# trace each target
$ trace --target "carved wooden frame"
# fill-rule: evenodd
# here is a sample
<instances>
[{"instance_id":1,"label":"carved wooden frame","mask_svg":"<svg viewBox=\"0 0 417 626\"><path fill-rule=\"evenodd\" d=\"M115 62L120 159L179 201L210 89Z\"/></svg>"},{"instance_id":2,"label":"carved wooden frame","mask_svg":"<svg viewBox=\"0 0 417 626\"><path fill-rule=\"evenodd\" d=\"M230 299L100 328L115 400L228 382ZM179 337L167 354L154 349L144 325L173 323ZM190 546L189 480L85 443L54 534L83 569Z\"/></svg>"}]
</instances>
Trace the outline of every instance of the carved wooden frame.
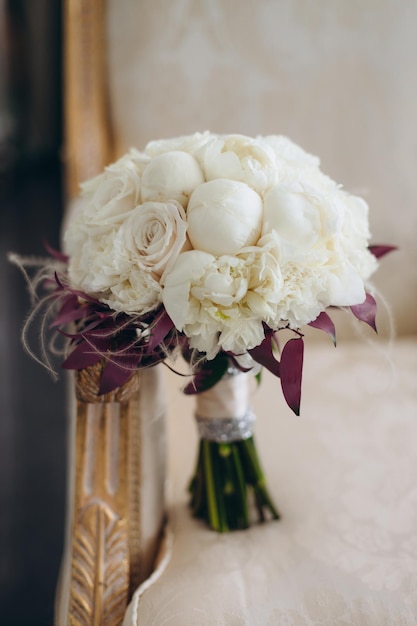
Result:
<instances>
[{"instance_id":1,"label":"carved wooden frame","mask_svg":"<svg viewBox=\"0 0 417 626\"><path fill-rule=\"evenodd\" d=\"M141 415L134 397L140 391L141 371L136 372L125 386L106 396L98 396L98 381L101 365L76 373L76 422L71 444L70 495L68 507L71 514L66 550L57 591L55 623L88 626L115 626L121 624L133 590L150 574L148 565L141 564L140 505L140 478L138 470L140 463ZM71 199L77 194L79 182L99 173L114 158L107 92L105 42L105 0L64 0L64 124L65 134L64 159L67 197Z\"/></svg>"}]
</instances>

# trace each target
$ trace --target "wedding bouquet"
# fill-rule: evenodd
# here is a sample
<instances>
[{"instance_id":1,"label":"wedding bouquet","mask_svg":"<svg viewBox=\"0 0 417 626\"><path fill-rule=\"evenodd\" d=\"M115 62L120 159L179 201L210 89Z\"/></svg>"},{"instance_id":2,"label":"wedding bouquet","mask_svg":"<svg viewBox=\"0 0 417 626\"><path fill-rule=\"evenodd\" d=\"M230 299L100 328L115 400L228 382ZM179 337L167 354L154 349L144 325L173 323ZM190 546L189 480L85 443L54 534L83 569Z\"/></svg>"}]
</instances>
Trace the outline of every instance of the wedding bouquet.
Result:
<instances>
[{"instance_id":1,"label":"wedding bouquet","mask_svg":"<svg viewBox=\"0 0 417 626\"><path fill-rule=\"evenodd\" d=\"M149 143L143 152L132 149L98 176L82 184L83 207L71 221L65 235L67 258L60 255L50 297L60 305L53 324L70 337L70 351L62 367L79 370L101 365L99 393L103 395L123 385L137 368L151 366L180 351L189 364L191 377L184 392L197 395L196 415L201 439L198 463L191 486L193 513L207 520L214 529L221 531L249 525L247 488L252 489L260 518L279 516L268 494L253 439L253 417L248 398L248 376L265 367L280 379L283 395L294 413L299 414L303 357L303 327L309 325L329 333L335 343L335 327L327 312L330 307L341 307L375 328L376 301L368 290L368 280L378 266L377 258L392 249L389 245L369 247L368 206L363 199L349 194L320 170L319 160L283 136L250 137L239 135L217 135L208 132ZM283 346L278 343L279 332L284 329L293 333ZM67 323L75 323L74 331L62 330Z\"/></svg>"}]
</instances>

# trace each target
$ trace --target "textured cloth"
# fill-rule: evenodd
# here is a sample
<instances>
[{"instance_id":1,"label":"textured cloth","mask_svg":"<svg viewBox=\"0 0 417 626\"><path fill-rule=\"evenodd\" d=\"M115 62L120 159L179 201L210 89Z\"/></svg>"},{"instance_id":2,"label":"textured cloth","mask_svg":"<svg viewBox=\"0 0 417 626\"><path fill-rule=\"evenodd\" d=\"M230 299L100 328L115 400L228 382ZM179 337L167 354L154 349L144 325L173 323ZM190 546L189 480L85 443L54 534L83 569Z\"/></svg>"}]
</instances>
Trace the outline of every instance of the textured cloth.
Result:
<instances>
[{"instance_id":1,"label":"textured cloth","mask_svg":"<svg viewBox=\"0 0 417 626\"><path fill-rule=\"evenodd\" d=\"M172 483L169 513L173 542L171 558L167 567L155 583L135 596L126 614L125 624L184 626L244 625L253 626L332 624L363 626L410 626L417 625L417 338L410 338L395 342L391 355L383 344L349 343L335 349L325 343L307 345L301 418L293 416L283 402L278 380L265 374L261 388L252 394L252 402L258 417L256 432L258 446L270 489L282 516L280 521L254 526L248 530L220 536L192 518L187 507L186 484L192 472L197 441L192 422L193 400L178 393L178 378L171 378L170 437L170 469Z\"/></svg>"}]
</instances>

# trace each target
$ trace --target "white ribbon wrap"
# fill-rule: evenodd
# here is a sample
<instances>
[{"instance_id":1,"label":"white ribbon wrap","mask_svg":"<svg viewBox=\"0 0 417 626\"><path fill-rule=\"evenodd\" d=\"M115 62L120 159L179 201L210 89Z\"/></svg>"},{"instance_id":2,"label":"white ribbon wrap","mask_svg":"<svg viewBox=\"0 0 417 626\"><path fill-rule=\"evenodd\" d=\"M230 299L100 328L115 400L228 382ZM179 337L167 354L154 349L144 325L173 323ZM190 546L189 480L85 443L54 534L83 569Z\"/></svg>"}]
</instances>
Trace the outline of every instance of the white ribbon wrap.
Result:
<instances>
[{"instance_id":1,"label":"white ribbon wrap","mask_svg":"<svg viewBox=\"0 0 417 626\"><path fill-rule=\"evenodd\" d=\"M236 441L249 438L252 434L255 420L255 416L249 405L249 382L248 375L234 368L229 368L225 376L213 387L207 391L196 395L196 419L200 437L206 439L220 443Z\"/></svg>"}]
</instances>

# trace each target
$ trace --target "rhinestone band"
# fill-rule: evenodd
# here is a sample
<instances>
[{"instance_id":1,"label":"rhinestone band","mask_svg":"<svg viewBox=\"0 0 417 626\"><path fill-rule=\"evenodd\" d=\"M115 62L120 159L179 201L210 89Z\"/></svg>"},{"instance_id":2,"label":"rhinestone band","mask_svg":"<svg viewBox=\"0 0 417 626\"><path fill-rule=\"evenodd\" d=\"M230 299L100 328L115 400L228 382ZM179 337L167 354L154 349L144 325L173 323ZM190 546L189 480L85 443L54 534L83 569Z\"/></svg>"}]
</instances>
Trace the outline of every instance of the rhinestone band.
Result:
<instances>
[{"instance_id":1,"label":"rhinestone band","mask_svg":"<svg viewBox=\"0 0 417 626\"><path fill-rule=\"evenodd\" d=\"M252 436L256 417L252 410L248 409L247 413L243 417L237 418L228 418L230 417L209 419L195 415L196 419L200 438L220 443L227 443L247 439Z\"/></svg>"}]
</instances>

